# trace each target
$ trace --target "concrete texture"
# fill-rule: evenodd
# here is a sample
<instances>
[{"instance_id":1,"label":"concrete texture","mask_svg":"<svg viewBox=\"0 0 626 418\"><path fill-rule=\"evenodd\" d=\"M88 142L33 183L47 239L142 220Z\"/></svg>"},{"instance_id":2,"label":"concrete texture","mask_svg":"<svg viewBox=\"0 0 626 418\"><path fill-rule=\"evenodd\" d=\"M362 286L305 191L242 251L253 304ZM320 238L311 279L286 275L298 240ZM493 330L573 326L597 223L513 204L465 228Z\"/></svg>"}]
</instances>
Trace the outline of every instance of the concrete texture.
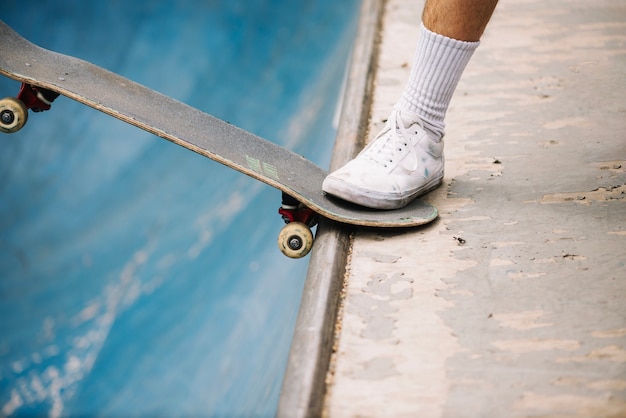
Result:
<instances>
[{"instance_id":1,"label":"concrete texture","mask_svg":"<svg viewBox=\"0 0 626 418\"><path fill-rule=\"evenodd\" d=\"M427 227L403 231L359 230L355 234L346 274L345 295L339 316L336 349L327 378L325 414L330 417L626 417L626 95L626 2L609 1L557 0L549 1L509 0L499 5L481 45L468 66L451 105L447 119L445 184L425 198L440 209L440 219ZM369 139L376 135L407 80L418 33L422 4L409 0L389 0L386 4L371 115Z\"/></svg>"}]
</instances>

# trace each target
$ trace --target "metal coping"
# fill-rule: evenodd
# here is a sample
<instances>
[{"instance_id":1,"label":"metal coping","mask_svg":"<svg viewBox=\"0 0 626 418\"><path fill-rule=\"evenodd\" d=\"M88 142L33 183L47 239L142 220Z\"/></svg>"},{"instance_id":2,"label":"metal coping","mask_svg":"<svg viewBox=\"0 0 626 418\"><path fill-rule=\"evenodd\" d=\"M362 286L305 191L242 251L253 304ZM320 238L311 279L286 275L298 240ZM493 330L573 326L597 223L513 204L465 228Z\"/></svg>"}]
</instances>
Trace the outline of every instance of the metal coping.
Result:
<instances>
[{"instance_id":1,"label":"metal coping","mask_svg":"<svg viewBox=\"0 0 626 418\"><path fill-rule=\"evenodd\" d=\"M351 228L330 222L322 222L319 226L308 269L277 410L277 417L293 418L318 417L322 415L326 390L326 375L329 369L341 291L346 270L351 240L349 234ZM334 169L342 165L353 157L363 145L369 121L374 77L378 55L384 0L363 0L361 6L351 58L348 69L340 119L330 167Z\"/></svg>"}]
</instances>

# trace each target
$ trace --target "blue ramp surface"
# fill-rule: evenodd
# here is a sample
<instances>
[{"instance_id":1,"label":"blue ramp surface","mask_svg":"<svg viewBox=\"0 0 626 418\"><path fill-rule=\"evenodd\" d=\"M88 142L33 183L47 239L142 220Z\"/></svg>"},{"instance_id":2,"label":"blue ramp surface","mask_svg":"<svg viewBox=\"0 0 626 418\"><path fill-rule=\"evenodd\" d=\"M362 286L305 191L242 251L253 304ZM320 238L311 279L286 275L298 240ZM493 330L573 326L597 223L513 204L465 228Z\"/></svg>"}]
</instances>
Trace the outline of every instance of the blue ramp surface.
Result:
<instances>
[{"instance_id":1,"label":"blue ramp surface","mask_svg":"<svg viewBox=\"0 0 626 418\"><path fill-rule=\"evenodd\" d=\"M281 193L193 153L62 97L48 113L31 114L27 126L16 134L0 136L0 416L273 416L277 403L308 261L287 259L277 250L276 237L283 223L277 213ZM325 168L328 164L335 133L333 122L358 12L358 1L231 0L203 2L25 2L5 1L0 18L37 45L91 61L300 153ZM0 96L16 95L19 85L11 80L0 79Z\"/></svg>"}]
</instances>

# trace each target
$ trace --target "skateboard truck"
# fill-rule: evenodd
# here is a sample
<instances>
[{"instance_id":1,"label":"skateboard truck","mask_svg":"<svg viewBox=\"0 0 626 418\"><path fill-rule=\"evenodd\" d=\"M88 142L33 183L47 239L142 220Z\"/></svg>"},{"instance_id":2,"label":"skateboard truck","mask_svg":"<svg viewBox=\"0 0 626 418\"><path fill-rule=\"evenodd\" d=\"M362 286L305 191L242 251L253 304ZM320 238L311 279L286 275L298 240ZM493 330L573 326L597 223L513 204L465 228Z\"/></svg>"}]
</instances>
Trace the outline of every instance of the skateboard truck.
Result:
<instances>
[{"instance_id":1,"label":"skateboard truck","mask_svg":"<svg viewBox=\"0 0 626 418\"><path fill-rule=\"evenodd\" d=\"M53 91L35 86L26 83L22 83L20 90L17 98L23 102L27 109L31 109L35 112L39 112L49 110L53 101L60 95Z\"/></svg>"},{"instance_id":2,"label":"skateboard truck","mask_svg":"<svg viewBox=\"0 0 626 418\"><path fill-rule=\"evenodd\" d=\"M0 100L0 131L7 133L17 132L26 124L28 117L28 108L35 112L39 112L49 110L53 101L60 95L53 91L35 86L23 82L17 97L18 98L8 97Z\"/></svg>"},{"instance_id":3,"label":"skateboard truck","mask_svg":"<svg viewBox=\"0 0 626 418\"><path fill-rule=\"evenodd\" d=\"M310 229L318 223L318 217L317 213L303 205L296 199L283 192L282 195L282 204L278 211L282 217L286 224L282 229L278 238L278 246L282 253L292 258L300 258L306 256L312 248L314 237Z\"/></svg>"}]
</instances>

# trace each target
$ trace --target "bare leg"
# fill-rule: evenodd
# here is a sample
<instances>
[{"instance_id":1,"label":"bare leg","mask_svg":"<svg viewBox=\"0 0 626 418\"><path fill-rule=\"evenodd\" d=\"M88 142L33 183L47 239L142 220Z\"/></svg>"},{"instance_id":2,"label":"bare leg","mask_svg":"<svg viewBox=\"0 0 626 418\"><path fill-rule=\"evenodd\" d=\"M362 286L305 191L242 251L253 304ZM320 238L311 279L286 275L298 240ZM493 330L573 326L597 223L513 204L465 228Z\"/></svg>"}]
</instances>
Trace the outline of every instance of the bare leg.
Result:
<instances>
[{"instance_id":1,"label":"bare leg","mask_svg":"<svg viewBox=\"0 0 626 418\"><path fill-rule=\"evenodd\" d=\"M479 41L495 9L498 0L426 0L423 12L422 20L425 27L431 31L453 39L472 42Z\"/></svg>"}]
</instances>

